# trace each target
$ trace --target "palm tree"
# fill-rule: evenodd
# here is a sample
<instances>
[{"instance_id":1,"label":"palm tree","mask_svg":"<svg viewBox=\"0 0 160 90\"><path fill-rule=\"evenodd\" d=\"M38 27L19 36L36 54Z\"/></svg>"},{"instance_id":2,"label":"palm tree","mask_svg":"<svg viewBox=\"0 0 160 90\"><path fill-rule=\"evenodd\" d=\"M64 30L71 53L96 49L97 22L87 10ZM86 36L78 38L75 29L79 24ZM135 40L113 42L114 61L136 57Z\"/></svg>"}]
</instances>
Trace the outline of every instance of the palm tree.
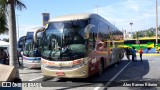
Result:
<instances>
[{"instance_id":1,"label":"palm tree","mask_svg":"<svg viewBox=\"0 0 160 90\"><path fill-rule=\"evenodd\" d=\"M5 9L4 11L5 3L4 5L3 0L1 0L0 3L0 34L5 33L9 32L8 31L7 23L6 16L5 10L6 11Z\"/></svg>"},{"instance_id":2,"label":"palm tree","mask_svg":"<svg viewBox=\"0 0 160 90\"><path fill-rule=\"evenodd\" d=\"M21 2L19 1L21 0L0 0L0 7L1 7L0 9L1 13L4 13L8 15L9 31L9 52L10 58L9 56L10 61L10 65L13 66L17 67L16 68L16 75L15 80L20 80L19 75L19 73L18 68L19 68L17 60L17 41L16 28L16 24L15 11L15 7L20 10L22 10L22 9L27 7Z\"/></svg>"}]
</instances>

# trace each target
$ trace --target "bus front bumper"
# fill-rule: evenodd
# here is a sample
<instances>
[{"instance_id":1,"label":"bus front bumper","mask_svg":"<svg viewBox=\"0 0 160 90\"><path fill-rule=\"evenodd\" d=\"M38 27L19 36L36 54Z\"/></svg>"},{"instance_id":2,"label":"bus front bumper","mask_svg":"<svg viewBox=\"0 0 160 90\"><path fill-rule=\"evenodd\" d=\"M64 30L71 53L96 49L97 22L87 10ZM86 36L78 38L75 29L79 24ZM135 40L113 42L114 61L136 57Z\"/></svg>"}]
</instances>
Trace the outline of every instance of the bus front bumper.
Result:
<instances>
[{"instance_id":1,"label":"bus front bumper","mask_svg":"<svg viewBox=\"0 0 160 90\"><path fill-rule=\"evenodd\" d=\"M78 68L68 69L63 69L63 68L60 70L58 69L54 69L54 70L50 68L47 68L41 65L41 67L42 75L48 77L46 76L50 77L54 77L67 78L87 78L89 76L88 69L88 65L85 65Z\"/></svg>"},{"instance_id":2,"label":"bus front bumper","mask_svg":"<svg viewBox=\"0 0 160 90\"><path fill-rule=\"evenodd\" d=\"M29 68L40 68L41 66L41 57L27 57L23 56L23 66Z\"/></svg>"},{"instance_id":3,"label":"bus front bumper","mask_svg":"<svg viewBox=\"0 0 160 90\"><path fill-rule=\"evenodd\" d=\"M39 62L40 63L36 63L26 62L24 59L23 65L24 67L31 68L40 68L41 67L41 63Z\"/></svg>"}]
</instances>

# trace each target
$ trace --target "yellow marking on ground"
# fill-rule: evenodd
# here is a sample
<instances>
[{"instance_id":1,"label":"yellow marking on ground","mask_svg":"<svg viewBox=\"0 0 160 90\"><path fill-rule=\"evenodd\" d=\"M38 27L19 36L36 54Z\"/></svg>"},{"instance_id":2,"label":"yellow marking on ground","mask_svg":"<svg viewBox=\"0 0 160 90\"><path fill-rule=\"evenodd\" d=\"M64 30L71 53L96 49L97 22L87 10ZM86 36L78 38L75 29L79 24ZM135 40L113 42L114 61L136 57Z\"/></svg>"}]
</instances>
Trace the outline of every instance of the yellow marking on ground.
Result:
<instances>
[{"instance_id":1,"label":"yellow marking on ground","mask_svg":"<svg viewBox=\"0 0 160 90\"><path fill-rule=\"evenodd\" d=\"M160 54L154 53L156 54L148 54L145 53L141 55L144 56L160 56ZM137 53L135 54L139 56L139 53Z\"/></svg>"}]
</instances>

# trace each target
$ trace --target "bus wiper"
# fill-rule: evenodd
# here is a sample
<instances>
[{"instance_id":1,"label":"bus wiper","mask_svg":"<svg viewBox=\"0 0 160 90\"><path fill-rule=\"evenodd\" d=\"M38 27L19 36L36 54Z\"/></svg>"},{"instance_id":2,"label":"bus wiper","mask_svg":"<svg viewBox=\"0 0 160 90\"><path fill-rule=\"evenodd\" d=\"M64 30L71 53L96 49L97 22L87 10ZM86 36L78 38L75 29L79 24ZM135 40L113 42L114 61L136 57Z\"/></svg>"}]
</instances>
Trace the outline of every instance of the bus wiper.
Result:
<instances>
[{"instance_id":1,"label":"bus wiper","mask_svg":"<svg viewBox=\"0 0 160 90\"><path fill-rule=\"evenodd\" d=\"M52 56L56 54L58 51L58 49L56 52L52 54Z\"/></svg>"},{"instance_id":2,"label":"bus wiper","mask_svg":"<svg viewBox=\"0 0 160 90\"><path fill-rule=\"evenodd\" d=\"M52 59L51 54L52 54L52 50L51 50L48 58L51 59Z\"/></svg>"}]
</instances>

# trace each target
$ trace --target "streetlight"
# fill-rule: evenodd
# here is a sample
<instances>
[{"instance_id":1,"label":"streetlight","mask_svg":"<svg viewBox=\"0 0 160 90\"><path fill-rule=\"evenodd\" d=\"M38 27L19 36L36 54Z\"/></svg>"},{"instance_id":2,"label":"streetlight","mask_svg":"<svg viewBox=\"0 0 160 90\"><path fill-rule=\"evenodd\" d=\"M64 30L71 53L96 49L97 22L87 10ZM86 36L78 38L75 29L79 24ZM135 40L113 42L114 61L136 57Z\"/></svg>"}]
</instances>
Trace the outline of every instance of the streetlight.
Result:
<instances>
[{"instance_id":1,"label":"streetlight","mask_svg":"<svg viewBox=\"0 0 160 90\"><path fill-rule=\"evenodd\" d=\"M156 51L158 54L158 1L156 0Z\"/></svg>"},{"instance_id":2,"label":"streetlight","mask_svg":"<svg viewBox=\"0 0 160 90\"><path fill-rule=\"evenodd\" d=\"M133 23L131 22L130 21L131 29L131 34L132 32L132 27Z\"/></svg>"},{"instance_id":3,"label":"streetlight","mask_svg":"<svg viewBox=\"0 0 160 90\"><path fill-rule=\"evenodd\" d=\"M97 13L98 15L98 10L100 6L101 5L96 5Z\"/></svg>"}]
</instances>

